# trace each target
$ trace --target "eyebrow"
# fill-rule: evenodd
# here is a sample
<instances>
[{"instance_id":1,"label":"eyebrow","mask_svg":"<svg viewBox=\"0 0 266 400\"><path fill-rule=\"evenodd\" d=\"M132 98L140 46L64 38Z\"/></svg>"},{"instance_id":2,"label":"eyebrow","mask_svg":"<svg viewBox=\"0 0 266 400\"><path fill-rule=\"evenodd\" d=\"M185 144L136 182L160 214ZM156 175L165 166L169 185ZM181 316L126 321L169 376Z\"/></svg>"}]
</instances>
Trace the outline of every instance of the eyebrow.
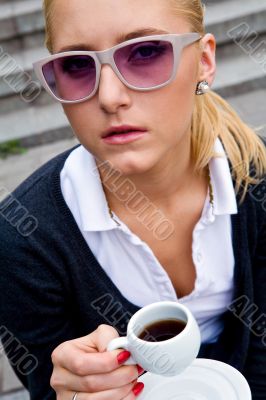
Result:
<instances>
[{"instance_id":1,"label":"eyebrow","mask_svg":"<svg viewBox=\"0 0 266 400\"><path fill-rule=\"evenodd\" d=\"M118 44L131 39L135 39L135 38L148 36L150 35L169 34L170 32L163 30L150 27L151 28L142 28L132 32L126 34L120 35L117 39L116 44ZM80 44L77 44L66 46L62 48L57 52L59 53L69 51L96 51L96 50L95 46L87 44L82 43L78 43Z\"/></svg>"}]
</instances>

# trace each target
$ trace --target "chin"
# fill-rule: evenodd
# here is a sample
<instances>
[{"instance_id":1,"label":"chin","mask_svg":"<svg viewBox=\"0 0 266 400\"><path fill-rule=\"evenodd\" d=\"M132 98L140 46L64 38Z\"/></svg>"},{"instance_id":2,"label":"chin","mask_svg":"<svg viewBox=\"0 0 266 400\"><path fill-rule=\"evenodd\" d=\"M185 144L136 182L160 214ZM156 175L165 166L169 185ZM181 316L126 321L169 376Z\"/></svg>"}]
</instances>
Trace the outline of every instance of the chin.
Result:
<instances>
[{"instance_id":1,"label":"chin","mask_svg":"<svg viewBox=\"0 0 266 400\"><path fill-rule=\"evenodd\" d=\"M140 157L121 157L115 158L112 160L110 160L114 168L124 175L128 176L133 175L137 175L142 174L149 171L154 165L154 163L150 160L146 158L145 160L142 155L141 159Z\"/></svg>"},{"instance_id":2,"label":"chin","mask_svg":"<svg viewBox=\"0 0 266 400\"><path fill-rule=\"evenodd\" d=\"M114 168L119 171L122 175L128 176L135 175L139 175L144 173L148 171L150 169L147 167L145 168L144 166L128 164L123 164L119 163L118 165L114 165Z\"/></svg>"}]
</instances>

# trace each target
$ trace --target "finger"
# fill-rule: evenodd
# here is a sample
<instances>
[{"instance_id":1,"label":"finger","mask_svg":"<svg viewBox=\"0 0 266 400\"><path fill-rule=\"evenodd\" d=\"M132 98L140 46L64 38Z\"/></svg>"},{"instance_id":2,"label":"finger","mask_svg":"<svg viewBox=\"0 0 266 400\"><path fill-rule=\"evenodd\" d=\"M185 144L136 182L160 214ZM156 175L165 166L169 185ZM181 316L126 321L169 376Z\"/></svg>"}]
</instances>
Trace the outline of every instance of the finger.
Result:
<instances>
[{"instance_id":1,"label":"finger","mask_svg":"<svg viewBox=\"0 0 266 400\"><path fill-rule=\"evenodd\" d=\"M99 325L96 331L92 332L91 339L99 352L105 352L109 343L109 342L115 338L119 337L119 335L115 328L111 326L103 324L102 324L100 325Z\"/></svg>"},{"instance_id":2,"label":"finger","mask_svg":"<svg viewBox=\"0 0 266 400\"><path fill-rule=\"evenodd\" d=\"M103 391L120 387L122 387L133 382L137 380L138 376L138 372L136 366L123 366L118 369L113 371L106 374L90 375L82 377L76 375L66 370L61 368L57 368L53 373L51 380L51 385L56 391L63 390L70 390L78 392L87 392L91 393Z\"/></svg>"},{"instance_id":3,"label":"finger","mask_svg":"<svg viewBox=\"0 0 266 400\"><path fill-rule=\"evenodd\" d=\"M136 382L132 389L127 396L123 399L121 400L135 400L138 395L142 392L144 388L144 384L141 382Z\"/></svg>"},{"instance_id":4,"label":"finger","mask_svg":"<svg viewBox=\"0 0 266 400\"><path fill-rule=\"evenodd\" d=\"M135 400L136 398L136 397L132 391L130 391L130 392L127 396L120 400Z\"/></svg>"},{"instance_id":5,"label":"finger","mask_svg":"<svg viewBox=\"0 0 266 400\"><path fill-rule=\"evenodd\" d=\"M108 372L117 368L121 365L116 357L122 352L118 349L111 352L107 351L100 353L95 347L95 339L94 334L98 337L101 332L101 327L96 334L96 330L85 339L84 337L75 340L64 342L54 350L51 357L54 365L62 367L72 372L77 375L83 376L93 374ZM110 331L105 337L104 342L107 340L107 336L110 335ZM97 339L99 345L100 340ZM85 345L85 340L87 341Z\"/></svg>"},{"instance_id":6,"label":"finger","mask_svg":"<svg viewBox=\"0 0 266 400\"><path fill-rule=\"evenodd\" d=\"M76 375L81 376L85 376L95 374L108 373L118 368L122 365L118 360L118 356L121 352L121 350L116 350L111 352L97 353L91 353L87 354L83 352L76 349L64 347L57 354L52 357L53 364L57 367L59 366L71 372Z\"/></svg>"},{"instance_id":7,"label":"finger","mask_svg":"<svg viewBox=\"0 0 266 400\"><path fill-rule=\"evenodd\" d=\"M126 400L131 400L135 399L135 396L132 391L134 384L129 384L120 388L112 389L104 391L94 393L90 393L80 392L78 394L76 400L111 400L109 399L116 400L120 400L125 398L132 393L133 397L130 397ZM73 399L74 392L64 392L64 393L60 398L60 395L57 396L57 400Z\"/></svg>"},{"instance_id":8,"label":"finger","mask_svg":"<svg viewBox=\"0 0 266 400\"><path fill-rule=\"evenodd\" d=\"M104 324L100 324L97 329L90 333L90 334L80 338L73 340L74 343L77 342L86 346L87 347L88 345L90 349L92 347L99 352L103 352L106 351L108 343L115 338L119 337L117 330L113 327L109 325Z\"/></svg>"}]
</instances>

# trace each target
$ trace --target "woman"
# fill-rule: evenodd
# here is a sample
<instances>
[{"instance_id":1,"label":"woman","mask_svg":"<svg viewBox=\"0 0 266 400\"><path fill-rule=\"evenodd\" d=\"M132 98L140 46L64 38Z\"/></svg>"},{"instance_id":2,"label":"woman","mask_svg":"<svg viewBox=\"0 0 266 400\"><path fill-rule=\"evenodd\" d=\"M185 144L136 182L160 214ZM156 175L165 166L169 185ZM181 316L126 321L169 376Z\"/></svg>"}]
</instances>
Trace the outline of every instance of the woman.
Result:
<instances>
[{"instance_id":1,"label":"woman","mask_svg":"<svg viewBox=\"0 0 266 400\"><path fill-rule=\"evenodd\" d=\"M266 311L263 283L266 275L264 190L263 179L266 167L265 147L259 137L243 123L226 102L210 90L215 74L215 37L204 32L203 7L200 0L96 0L78 0L74 2L59 0L45 0L44 4L47 27L47 44L52 56L35 64L35 68L46 89L60 102L81 145L60 155L38 170L1 204L1 295L0 323L6 328L1 335L8 356L18 376L30 392L32 399L78 400L133 399L142 391L144 385L136 382L142 367L121 365L130 355L125 351L106 352L107 342L119 335L123 335L130 316L142 306L160 300L180 301L191 309L200 326L202 338L200 356L223 361L239 369L248 379L255 400L266 398L266 363L262 317ZM7 330L36 362L23 368L9 346ZM12 206L14 198L38 223L34 229L23 229ZM254 323L260 318L260 328Z\"/></svg>"}]
</instances>

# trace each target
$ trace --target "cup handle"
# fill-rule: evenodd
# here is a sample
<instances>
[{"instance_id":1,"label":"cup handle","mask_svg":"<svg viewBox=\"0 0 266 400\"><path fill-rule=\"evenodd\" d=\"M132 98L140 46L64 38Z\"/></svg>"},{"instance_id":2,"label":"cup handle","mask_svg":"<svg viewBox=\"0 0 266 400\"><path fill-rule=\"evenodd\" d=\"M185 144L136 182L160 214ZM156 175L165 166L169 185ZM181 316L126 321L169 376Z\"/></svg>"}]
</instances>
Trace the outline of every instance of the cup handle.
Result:
<instances>
[{"instance_id":1,"label":"cup handle","mask_svg":"<svg viewBox=\"0 0 266 400\"><path fill-rule=\"evenodd\" d=\"M120 338L116 338L110 341L107 347L107 351L110 351L118 349L124 349L128 351L129 351L128 346L128 342L127 337L118 337ZM132 359L132 355L127 361L122 364L124 365L133 365L137 364L133 358Z\"/></svg>"}]
</instances>

